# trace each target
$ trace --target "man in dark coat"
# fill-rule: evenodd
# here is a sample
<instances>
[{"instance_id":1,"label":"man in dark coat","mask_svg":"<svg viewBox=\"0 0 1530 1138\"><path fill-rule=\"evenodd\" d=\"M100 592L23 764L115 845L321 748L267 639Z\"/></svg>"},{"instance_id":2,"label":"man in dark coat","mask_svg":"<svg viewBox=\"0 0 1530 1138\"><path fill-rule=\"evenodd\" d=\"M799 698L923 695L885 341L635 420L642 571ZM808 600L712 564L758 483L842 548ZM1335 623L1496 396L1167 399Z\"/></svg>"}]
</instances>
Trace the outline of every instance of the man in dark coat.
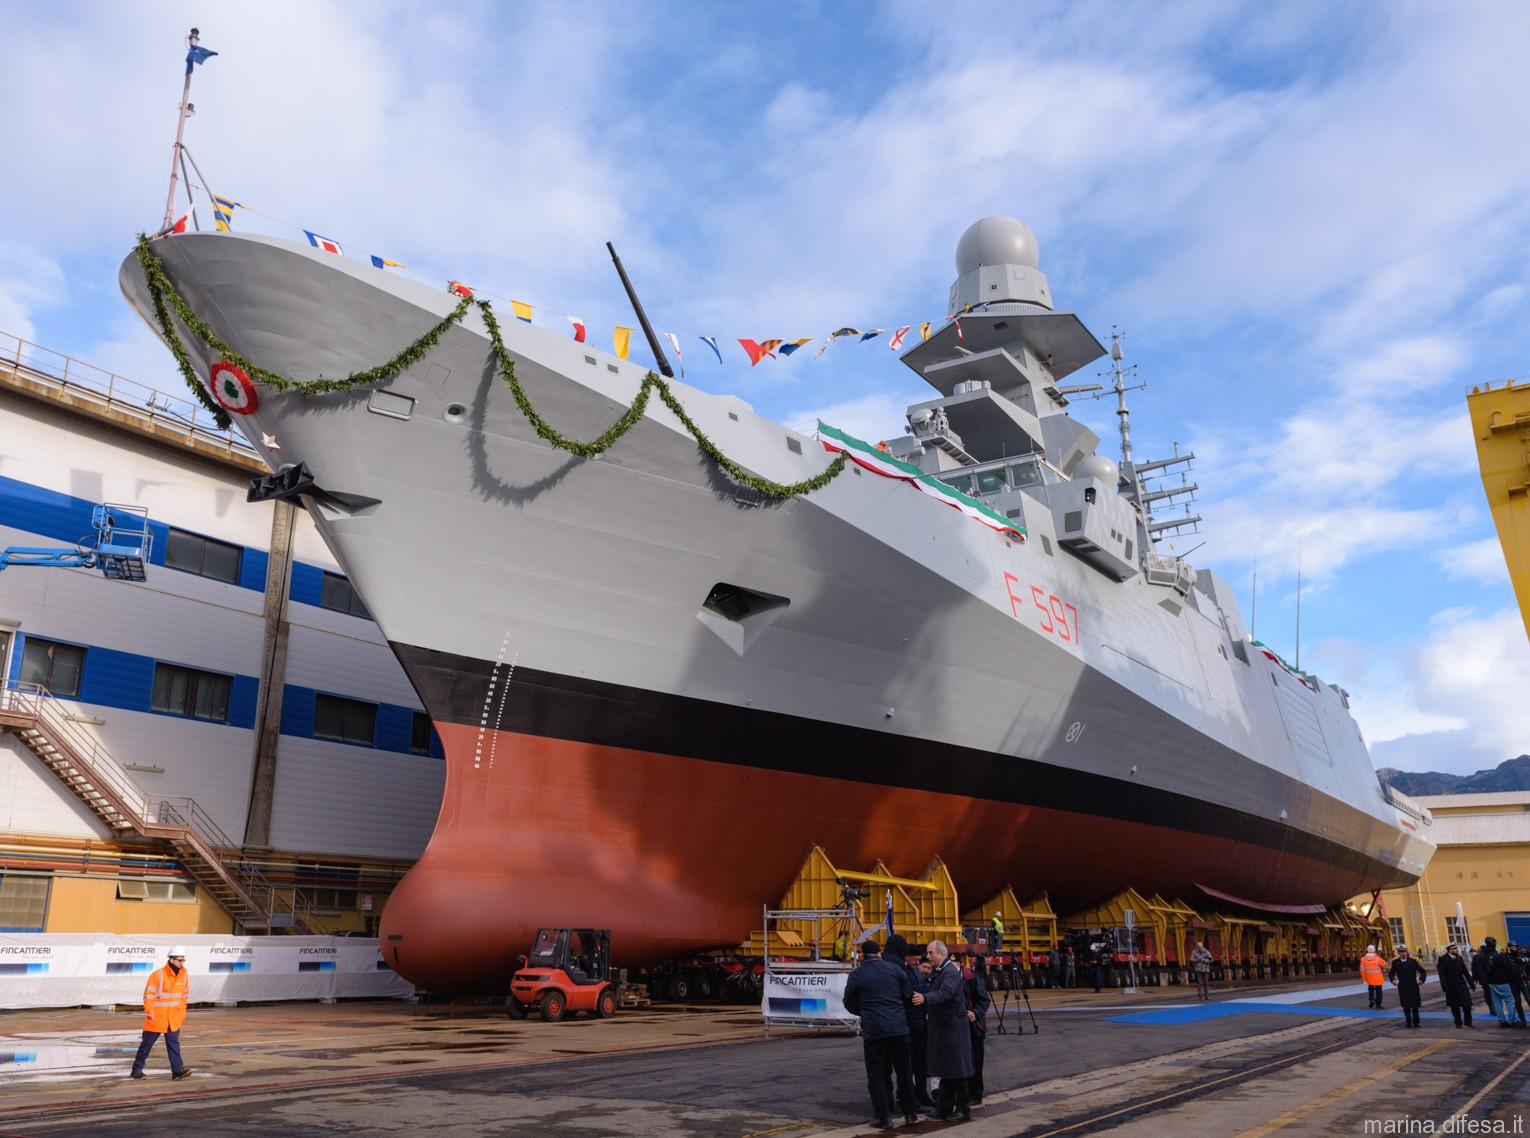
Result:
<instances>
[{"instance_id":1,"label":"man in dark coat","mask_svg":"<svg viewBox=\"0 0 1530 1138\"><path fill-rule=\"evenodd\" d=\"M925 952L934 967L928 992L914 997L915 1003L924 1005L928 1014L927 1042L929 1072L940 1079L936 1110L929 1113L931 1118L965 1121L971 1118L967 1081L972 1073L970 1022L967 1013L965 988L960 969L949 957L949 951L942 941L931 941Z\"/></svg>"},{"instance_id":2,"label":"man in dark coat","mask_svg":"<svg viewBox=\"0 0 1530 1138\"><path fill-rule=\"evenodd\" d=\"M1506 947L1504 955L1510 967L1508 970L1515 1011L1515 1020L1520 1027L1524 1027L1526 1023L1525 1000L1527 992L1524 958L1518 946L1511 942Z\"/></svg>"},{"instance_id":3,"label":"man in dark coat","mask_svg":"<svg viewBox=\"0 0 1530 1138\"><path fill-rule=\"evenodd\" d=\"M1467 959L1461 955L1458 944L1450 944L1445 955L1437 960L1437 975L1458 1029L1464 1025L1472 1027L1472 1016L1471 1012L1472 998L1471 991L1476 985Z\"/></svg>"},{"instance_id":4,"label":"man in dark coat","mask_svg":"<svg viewBox=\"0 0 1530 1138\"><path fill-rule=\"evenodd\" d=\"M1406 945L1398 945L1396 958L1392 961L1388 971L1388 977L1398 990L1399 1003L1403 1011L1407 1028L1420 1028L1421 997L1420 986L1427 978L1427 972L1420 963L1412 958Z\"/></svg>"},{"instance_id":5,"label":"man in dark coat","mask_svg":"<svg viewBox=\"0 0 1530 1138\"><path fill-rule=\"evenodd\" d=\"M984 1044L987 1032L986 1017L991 1004L991 998L985 982L982 959L978 958L970 962L970 966L962 969L969 1025L972 1054L972 1074L968 1082L969 1105L978 1106L982 1104L983 1094Z\"/></svg>"},{"instance_id":6,"label":"man in dark coat","mask_svg":"<svg viewBox=\"0 0 1530 1138\"><path fill-rule=\"evenodd\" d=\"M927 1041L927 1013L922 1003L916 1004L911 1000L907 1013L909 1028L909 1049L916 1105L921 1110L931 1110L936 1107L928 1092ZM914 993L924 994L928 991L931 966L927 960L920 960L918 964L908 964ZM903 938L896 935L889 937L884 955L891 959L898 959L895 950ZM916 950L911 950L903 943L906 961L918 954Z\"/></svg>"},{"instance_id":7,"label":"man in dark coat","mask_svg":"<svg viewBox=\"0 0 1530 1138\"><path fill-rule=\"evenodd\" d=\"M864 961L849 975L843 1001L846 1010L859 1017L868 1087L874 1111L873 1128L892 1130L890 1085L893 1075L897 1077L897 1100L908 1124L918 1122L908 1053L909 1027L905 1011L913 994L912 982L904 963L883 959L876 941L867 941L862 947Z\"/></svg>"},{"instance_id":8,"label":"man in dark coat","mask_svg":"<svg viewBox=\"0 0 1530 1138\"><path fill-rule=\"evenodd\" d=\"M1525 1027L1524 1021L1515 1016L1515 985L1520 982L1517 966L1511 957L1497 951L1495 939L1490 937L1485 940L1481 960L1486 981L1490 988L1499 1021L1501 1027Z\"/></svg>"},{"instance_id":9,"label":"man in dark coat","mask_svg":"<svg viewBox=\"0 0 1530 1138\"><path fill-rule=\"evenodd\" d=\"M1496 950L1496 940L1489 936L1472 956L1471 969L1472 976L1483 991L1485 1003L1491 1015L1497 1016L1498 1012L1494 994L1486 972Z\"/></svg>"}]
</instances>

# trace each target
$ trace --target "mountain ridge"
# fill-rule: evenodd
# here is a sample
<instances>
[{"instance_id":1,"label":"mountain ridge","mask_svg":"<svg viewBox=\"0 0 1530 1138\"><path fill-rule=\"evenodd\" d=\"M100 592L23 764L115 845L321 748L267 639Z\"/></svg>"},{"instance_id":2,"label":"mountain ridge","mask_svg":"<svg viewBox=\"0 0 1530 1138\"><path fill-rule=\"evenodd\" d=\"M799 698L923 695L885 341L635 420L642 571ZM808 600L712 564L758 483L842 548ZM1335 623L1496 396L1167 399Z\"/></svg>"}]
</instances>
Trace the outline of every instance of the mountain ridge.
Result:
<instances>
[{"instance_id":1,"label":"mountain ridge","mask_svg":"<svg viewBox=\"0 0 1530 1138\"><path fill-rule=\"evenodd\" d=\"M1440 772L1409 772L1391 768L1379 768L1376 773L1380 781L1411 797L1423 796L1530 790L1530 754L1522 754L1516 758L1504 761L1498 767L1478 771L1467 776Z\"/></svg>"}]
</instances>

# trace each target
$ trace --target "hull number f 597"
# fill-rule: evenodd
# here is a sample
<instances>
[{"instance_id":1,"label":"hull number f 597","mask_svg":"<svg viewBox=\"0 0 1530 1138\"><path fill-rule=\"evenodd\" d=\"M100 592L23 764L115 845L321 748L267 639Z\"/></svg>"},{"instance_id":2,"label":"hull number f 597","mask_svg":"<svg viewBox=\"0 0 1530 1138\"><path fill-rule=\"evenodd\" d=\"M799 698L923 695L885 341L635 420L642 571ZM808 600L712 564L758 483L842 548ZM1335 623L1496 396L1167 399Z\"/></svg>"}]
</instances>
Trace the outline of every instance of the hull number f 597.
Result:
<instances>
[{"instance_id":1,"label":"hull number f 597","mask_svg":"<svg viewBox=\"0 0 1530 1138\"><path fill-rule=\"evenodd\" d=\"M1078 613L1075 605L1071 604L1035 585L1029 586L1028 598L1017 576L1005 571L1005 587L1012 606L1012 614L1019 620L1022 616L1022 611L1033 609L1039 613L1039 624L1042 631L1068 643L1079 643Z\"/></svg>"}]
</instances>

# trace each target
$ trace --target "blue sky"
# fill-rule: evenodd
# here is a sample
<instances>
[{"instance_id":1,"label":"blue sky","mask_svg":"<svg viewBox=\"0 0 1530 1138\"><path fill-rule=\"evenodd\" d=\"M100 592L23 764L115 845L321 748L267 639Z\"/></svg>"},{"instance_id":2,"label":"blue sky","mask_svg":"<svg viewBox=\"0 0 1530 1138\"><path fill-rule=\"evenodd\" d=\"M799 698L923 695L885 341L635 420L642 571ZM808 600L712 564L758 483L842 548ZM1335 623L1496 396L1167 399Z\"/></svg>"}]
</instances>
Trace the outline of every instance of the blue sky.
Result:
<instances>
[{"instance_id":1,"label":"blue sky","mask_svg":"<svg viewBox=\"0 0 1530 1138\"><path fill-rule=\"evenodd\" d=\"M115 271L137 233L161 222L188 27L220 54L196 70L186 142L215 191L246 204L235 226L301 238L300 227L539 309L537 322L564 329L567 312L585 317L595 344L632 320L603 246L614 241L657 327L681 334L688 379L795 426L823 418L872 439L899 432L904 408L929 390L878 341L749 368L736 338L819 336L841 325L890 328L944 316L957 238L982 215L1016 215L1036 232L1055 298L1106 341L1114 324L1148 388L1131 396L1136 456L1195 450L1203 533L1176 543L1235 584L1248 619L1257 572L1257 634L1288 659L1296 657L1296 568L1302 567L1301 665L1347 687L1377 765L1470 772L1530 750L1530 654L1477 473L1463 393L1472 383L1530 374L1524 341L1530 238L1529 6L1516 3L1041 3L950 11L920 3L416 3L319 0L259 5L0 1L7 45L6 178L0 181L0 331L178 392L171 360L119 297ZM1075 406L1114 452L1114 417L1106 403ZM695 336L727 344L720 366Z\"/></svg>"}]
</instances>

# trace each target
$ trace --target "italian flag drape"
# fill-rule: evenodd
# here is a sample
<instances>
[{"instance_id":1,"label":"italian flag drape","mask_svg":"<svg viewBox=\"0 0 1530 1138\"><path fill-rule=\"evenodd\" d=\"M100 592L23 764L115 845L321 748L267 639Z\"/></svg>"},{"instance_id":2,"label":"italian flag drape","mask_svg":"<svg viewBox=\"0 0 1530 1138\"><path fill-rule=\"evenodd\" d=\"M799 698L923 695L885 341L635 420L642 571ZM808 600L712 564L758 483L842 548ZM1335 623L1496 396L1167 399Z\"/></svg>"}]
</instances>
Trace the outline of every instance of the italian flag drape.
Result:
<instances>
[{"instance_id":1,"label":"italian flag drape","mask_svg":"<svg viewBox=\"0 0 1530 1138\"><path fill-rule=\"evenodd\" d=\"M995 530L1013 534L1023 541L1026 535L1022 525L924 472L917 467L850 435L819 421L818 430L821 443L830 452L843 452L859 466L882 476L900 480L960 511L967 516Z\"/></svg>"}]
</instances>

